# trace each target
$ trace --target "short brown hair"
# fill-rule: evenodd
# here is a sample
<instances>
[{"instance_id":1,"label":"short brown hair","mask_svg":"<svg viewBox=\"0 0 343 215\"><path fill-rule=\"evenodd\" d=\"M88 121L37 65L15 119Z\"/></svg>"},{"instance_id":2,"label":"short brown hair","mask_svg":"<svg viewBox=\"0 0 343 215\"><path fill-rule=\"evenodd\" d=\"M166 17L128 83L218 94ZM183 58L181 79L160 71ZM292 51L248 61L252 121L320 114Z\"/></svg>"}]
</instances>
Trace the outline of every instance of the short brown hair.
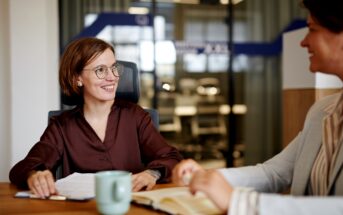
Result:
<instances>
[{"instance_id":1,"label":"short brown hair","mask_svg":"<svg viewBox=\"0 0 343 215\"><path fill-rule=\"evenodd\" d=\"M94 59L108 49L112 50L113 53L115 53L114 48L109 44L101 39L93 38L88 37L74 40L67 46L61 58L59 72L59 82L62 90L65 95L70 96L81 96L82 92L81 88L77 86L77 78L81 73L84 67Z\"/></svg>"},{"instance_id":2,"label":"short brown hair","mask_svg":"<svg viewBox=\"0 0 343 215\"><path fill-rule=\"evenodd\" d=\"M343 32L343 1L341 0L333 0L329 1L325 0L302 0L302 3L304 7L308 9L313 18L322 26L335 33L338 33Z\"/></svg>"}]
</instances>

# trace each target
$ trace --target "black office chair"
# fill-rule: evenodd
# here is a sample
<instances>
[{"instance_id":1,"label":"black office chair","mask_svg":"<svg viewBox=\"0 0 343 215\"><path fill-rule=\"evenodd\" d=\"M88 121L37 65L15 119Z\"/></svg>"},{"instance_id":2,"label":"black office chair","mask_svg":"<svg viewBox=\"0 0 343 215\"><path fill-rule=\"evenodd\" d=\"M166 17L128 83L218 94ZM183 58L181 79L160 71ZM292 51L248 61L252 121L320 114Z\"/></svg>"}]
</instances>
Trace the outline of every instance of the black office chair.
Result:
<instances>
[{"instance_id":1,"label":"black office chair","mask_svg":"<svg viewBox=\"0 0 343 215\"><path fill-rule=\"evenodd\" d=\"M130 101L136 104L139 100L140 94L140 85L139 72L137 67L135 63L124 61L116 61L124 66L124 72L119 81L118 87L116 93L116 99L120 99ZM62 94L62 104L69 106L74 106L80 103L79 97L69 97ZM159 129L159 115L156 109L151 109L145 108L144 110L149 113L153 123L157 130ZM64 110L53 110L48 112L48 119L54 116L60 115ZM56 175L56 179L62 178L62 164L57 168Z\"/></svg>"}]
</instances>

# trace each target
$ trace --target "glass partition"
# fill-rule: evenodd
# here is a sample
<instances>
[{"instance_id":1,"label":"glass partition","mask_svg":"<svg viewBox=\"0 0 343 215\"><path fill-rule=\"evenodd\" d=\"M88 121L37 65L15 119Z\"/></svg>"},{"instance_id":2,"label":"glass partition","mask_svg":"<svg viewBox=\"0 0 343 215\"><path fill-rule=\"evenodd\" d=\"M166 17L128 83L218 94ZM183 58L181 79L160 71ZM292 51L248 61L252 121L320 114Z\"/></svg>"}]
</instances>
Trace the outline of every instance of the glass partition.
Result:
<instances>
[{"instance_id":1,"label":"glass partition","mask_svg":"<svg viewBox=\"0 0 343 215\"><path fill-rule=\"evenodd\" d=\"M198 1L194 0L174 1L156 1L154 9L151 1L128 0L114 1L107 0L77 1L60 0L61 50L70 40L95 21L100 13L119 13L148 14L154 15L154 26L142 26L108 25L96 36L102 38L113 44L118 59L136 62L141 72L141 94L139 104L145 107L153 107L155 98L160 116L160 131L169 143L177 147L185 157L192 158L212 164L216 167L224 166L230 132L234 129L236 138L233 156L235 166L254 164L265 160L278 152L281 148L281 80L280 57L283 47L279 47L282 31L296 18L305 17L298 5L291 0L268 0L254 1L250 0L240 1L234 5L233 34L234 49L233 54L234 104L231 108L228 104L229 97L228 76L229 61L228 38L228 18L227 1ZM278 51L268 54L258 50L267 50L275 44ZM228 117L229 112L234 113L235 125L229 125Z\"/></svg>"}]
</instances>

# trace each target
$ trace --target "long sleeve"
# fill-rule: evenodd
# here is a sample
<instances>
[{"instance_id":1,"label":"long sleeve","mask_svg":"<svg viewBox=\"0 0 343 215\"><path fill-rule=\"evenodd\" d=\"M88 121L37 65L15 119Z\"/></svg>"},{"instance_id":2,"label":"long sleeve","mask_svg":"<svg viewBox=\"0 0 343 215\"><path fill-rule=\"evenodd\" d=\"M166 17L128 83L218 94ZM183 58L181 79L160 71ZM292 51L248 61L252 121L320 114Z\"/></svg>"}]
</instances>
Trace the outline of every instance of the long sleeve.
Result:
<instances>
[{"instance_id":1,"label":"long sleeve","mask_svg":"<svg viewBox=\"0 0 343 215\"><path fill-rule=\"evenodd\" d=\"M255 166L249 166L237 168L221 169L219 170L224 176L228 182L234 186L251 187L260 192L280 192L290 187L292 180L294 167L298 150L302 136L301 132L282 152L262 164L259 164Z\"/></svg>"},{"instance_id":2,"label":"long sleeve","mask_svg":"<svg viewBox=\"0 0 343 215\"><path fill-rule=\"evenodd\" d=\"M38 143L31 149L26 157L12 168L10 175L11 182L19 186L26 186L27 177L29 172L33 170L42 170L49 169L54 173L55 168L61 163L63 167L62 176L65 177L75 172L86 173L94 173L98 171L109 170L123 170L132 172L134 174L148 169L159 170L161 174L160 182L168 181L172 169L182 158L179 152L173 147L169 145L155 128L148 113L136 104L118 101L114 104L108 118L105 139L102 141L84 117L82 111L82 107L77 107L71 110L63 112L60 116L54 117Z\"/></svg>"},{"instance_id":3,"label":"long sleeve","mask_svg":"<svg viewBox=\"0 0 343 215\"><path fill-rule=\"evenodd\" d=\"M330 96L318 102L312 106L306 118L302 132L280 153L271 159L259 165L234 169L221 169L220 171L229 183L235 187L231 198L230 211L230 215L241 214L239 215L252 214L264 215L279 214L283 214L287 215L300 214L310 215L315 214L343 214L343 198L337 196L342 196L342 188L343 176L338 170L330 182L331 186L325 197L311 196L305 196L313 163L321 146L322 134L321 136L323 118L328 114L323 110L335 100L336 96ZM291 195L269 194L282 191L291 186ZM339 171L342 167L342 155L343 151L338 155L341 161L334 164ZM249 191L239 190L237 186L254 188L254 191ZM249 204L252 198L256 204ZM242 205L249 207L251 208L241 209ZM253 211L253 213L248 213L248 211Z\"/></svg>"},{"instance_id":4,"label":"long sleeve","mask_svg":"<svg viewBox=\"0 0 343 215\"><path fill-rule=\"evenodd\" d=\"M340 94L336 94L320 100L312 106L307 114L302 131L297 136L291 143L277 155L262 164L234 169L222 169L221 172L230 183L235 186L246 186L251 187L260 192L280 192L291 187L291 193L295 195L304 195L306 191L313 163L316 157L322 143L322 123L327 114L324 110L335 101ZM336 186L332 186L331 194L335 194L342 193L342 177L339 173L335 179ZM342 163L336 163L339 167Z\"/></svg>"},{"instance_id":5,"label":"long sleeve","mask_svg":"<svg viewBox=\"0 0 343 215\"><path fill-rule=\"evenodd\" d=\"M161 171L161 177L159 181L168 181L171 175L171 172L173 168L182 158L180 154L177 149L169 145L157 130L156 130L148 113L144 111L144 113L137 124L138 124L138 128L139 138L140 142L143 160L146 164L146 169L155 169Z\"/></svg>"},{"instance_id":6,"label":"long sleeve","mask_svg":"<svg viewBox=\"0 0 343 215\"><path fill-rule=\"evenodd\" d=\"M55 123L51 123L47 128L40 139L40 141L33 146L26 157L15 165L11 170L9 174L10 181L19 187L23 188L27 188L27 182L28 175L31 171L36 170L43 170L48 169L52 170L55 166L61 155L63 150L62 140L59 134L58 128Z\"/></svg>"}]
</instances>

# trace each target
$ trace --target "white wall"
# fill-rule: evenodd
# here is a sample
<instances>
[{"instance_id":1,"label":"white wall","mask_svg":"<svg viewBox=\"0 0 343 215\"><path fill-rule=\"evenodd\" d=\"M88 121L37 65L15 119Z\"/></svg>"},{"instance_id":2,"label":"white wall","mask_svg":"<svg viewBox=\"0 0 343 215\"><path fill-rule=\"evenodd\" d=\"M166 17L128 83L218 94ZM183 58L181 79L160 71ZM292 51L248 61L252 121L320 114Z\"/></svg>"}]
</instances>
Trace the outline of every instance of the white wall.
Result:
<instances>
[{"instance_id":1,"label":"white wall","mask_svg":"<svg viewBox=\"0 0 343 215\"><path fill-rule=\"evenodd\" d=\"M10 110L10 87L9 82L10 78L9 51L9 25L8 21L9 17L8 9L9 7L9 0L1 0L0 3L0 66L0 127L0 181L8 180L8 174L10 163L10 133L9 135L10 127L10 116L9 118Z\"/></svg>"},{"instance_id":2,"label":"white wall","mask_svg":"<svg viewBox=\"0 0 343 215\"><path fill-rule=\"evenodd\" d=\"M23 159L33 144L37 142L47 125L47 114L49 110L59 108L58 65L59 54L58 41L58 5L57 0L2 0L0 4L1 12L1 19L5 24L0 26L0 32L8 32L8 37L1 37L0 44L4 43L7 48L1 48L0 54L9 57L0 65L2 82L8 83L8 85L1 85L1 92L4 96L1 102L1 106L5 103L5 109L0 108L0 117L4 117L0 129L2 133L5 128L6 134L1 136L1 148L0 155L1 159L7 156L6 160L9 161L5 167L1 161L0 177L0 181L8 181L8 171L14 164ZM4 15L2 10L6 10L9 15ZM7 91L2 89L7 87Z\"/></svg>"}]
</instances>

